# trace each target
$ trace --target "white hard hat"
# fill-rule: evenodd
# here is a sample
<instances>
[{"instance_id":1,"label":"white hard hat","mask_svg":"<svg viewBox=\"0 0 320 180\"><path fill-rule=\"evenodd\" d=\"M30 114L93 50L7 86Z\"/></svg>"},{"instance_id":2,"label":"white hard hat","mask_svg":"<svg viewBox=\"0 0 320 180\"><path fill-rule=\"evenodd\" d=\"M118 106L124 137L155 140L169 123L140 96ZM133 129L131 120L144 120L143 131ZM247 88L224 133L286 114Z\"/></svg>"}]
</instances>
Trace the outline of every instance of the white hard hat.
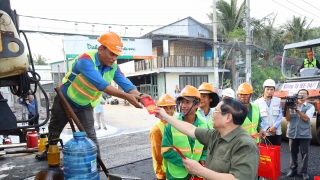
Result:
<instances>
[{"instance_id":1,"label":"white hard hat","mask_svg":"<svg viewBox=\"0 0 320 180\"><path fill-rule=\"evenodd\" d=\"M266 87L275 87L275 85L276 85L274 80L272 79L268 79L264 81L263 85L263 89Z\"/></svg>"},{"instance_id":2,"label":"white hard hat","mask_svg":"<svg viewBox=\"0 0 320 180\"><path fill-rule=\"evenodd\" d=\"M235 98L235 94L234 90L231 89L231 88L227 88L223 90L221 95L223 96L227 96L233 98L234 99Z\"/></svg>"}]
</instances>

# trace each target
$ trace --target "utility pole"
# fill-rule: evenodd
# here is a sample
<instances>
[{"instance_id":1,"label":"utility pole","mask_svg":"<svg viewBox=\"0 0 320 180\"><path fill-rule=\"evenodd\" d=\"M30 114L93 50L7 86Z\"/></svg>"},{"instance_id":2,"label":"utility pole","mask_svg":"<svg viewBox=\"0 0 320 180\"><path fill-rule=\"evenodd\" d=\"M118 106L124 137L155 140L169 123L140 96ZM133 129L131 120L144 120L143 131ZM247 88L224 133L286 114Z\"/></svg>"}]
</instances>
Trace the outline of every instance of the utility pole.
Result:
<instances>
[{"instance_id":1,"label":"utility pole","mask_svg":"<svg viewBox=\"0 0 320 180\"><path fill-rule=\"evenodd\" d=\"M246 82L250 83L251 85L251 48L250 50L251 42L251 33L250 16L250 0L246 0L246 20L247 18L246 25Z\"/></svg>"},{"instance_id":2,"label":"utility pole","mask_svg":"<svg viewBox=\"0 0 320 180\"><path fill-rule=\"evenodd\" d=\"M214 64L214 86L218 88L219 88L219 79L218 66L219 62L217 48L217 44L214 43L217 43L217 28L216 7L216 0L213 0L213 7L212 5L213 11L212 17L213 29L213 50L214 60L213 58Z\"/></svg>"}]
</instances>

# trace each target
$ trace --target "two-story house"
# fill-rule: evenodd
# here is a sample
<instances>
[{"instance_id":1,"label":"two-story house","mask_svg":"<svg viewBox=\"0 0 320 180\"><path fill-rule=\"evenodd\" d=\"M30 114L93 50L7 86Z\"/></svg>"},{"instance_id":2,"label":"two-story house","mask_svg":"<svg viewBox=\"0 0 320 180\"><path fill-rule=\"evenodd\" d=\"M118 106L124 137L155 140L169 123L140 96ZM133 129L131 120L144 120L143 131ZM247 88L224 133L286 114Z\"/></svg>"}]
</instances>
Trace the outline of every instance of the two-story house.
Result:
<instances>
[{"instance_id":1,"label":"two-story house","mask_svg":"<svg viewBox=\"0 0 320 180\"><path fill-rule=\"evenodd\" d=\"M145 38L152 39L152 52L153 58L150 60L137 60L128 62L120 65L120 66L129 66L129 64L134 65L134 72L128 72L124 71L125 75L138 87L141 92L151 94L156 99L160 96L166 93L170 94L174 97L174 91L176 84L181 89L187 85L199 87L202 82L214 83L214 68L212 48L213 43L212 34L212 30L203 24L190 17L185 18L155 30L144 35L140 38ZM229 70L219 68L218 71L220 77L222 72L230 72Z\"/></svg>"}]
</instances>

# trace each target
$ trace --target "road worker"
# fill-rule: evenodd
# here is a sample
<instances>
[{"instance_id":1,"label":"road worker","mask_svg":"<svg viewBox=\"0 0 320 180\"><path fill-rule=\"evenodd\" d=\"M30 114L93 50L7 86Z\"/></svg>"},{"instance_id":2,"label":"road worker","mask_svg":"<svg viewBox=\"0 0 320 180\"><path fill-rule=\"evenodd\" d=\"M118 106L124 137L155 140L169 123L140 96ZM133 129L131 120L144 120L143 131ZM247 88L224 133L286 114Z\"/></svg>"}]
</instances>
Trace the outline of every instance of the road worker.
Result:
<instances>
[{"instance_id":1,"label":"road worker","mask_svg":"<svg viewBox=\"0 0 320 180\"><path fill-rule=\"evenodd\" d=\"M205 118L210 128L213 128L213 122L212 115L214 112L214 107L219 103L220 99L214 88L211 84L204 82L199 86L199 88L198 89L201 95L201 99L199 107L196 113L197 113L197 115L202 117Z\"/></svg>"},{"instance_id":2,"label":"road worker","mask_svg":"<svg viewBox=\"0 0 320 180\"><path fill-rule=\"evenodd\" d=\"M319 60L318 62L316 58L314 58L314 52L311 50L310 49L307 53L307 58L305 59L304 60L301 66L297 68L297 69L299 73L301 69L306 68L316 67L316 68L320 69L320 65Z\"/></svg>"},{"instance_id":3,"label":"road worker","mask_svg":"<svg viewBox=\"0 0 320 180\"><path fill-rule=\"evenodd\" d=\"M162 142L162 147L161 149L162 155L166 162L166 176L167 180L188 180L192 175L188 173L184 166L182 161L182 157L172 148L173 145L182 151L182 154L186 157L194 160L198 162L203 166L205 166L205 161L207 152L206 148L198 141L185 135L169 124L165 126ZM178 96L177 101L180 101L181 112L178 118L180 121L184 121L190 123L196 127L200 127L209 129L205 119L197 115L196 112L201 100L201 96L199 90L192 86L188 85L181 91L179 98Z\"/></svg>"},{"instance_id":4,"label":"road worker","mask_svg":"<svg viewBox=\"0 0 320 180\"><path fill-rule=\"evenodd\" d=\"M166 121L162 120L161 120L155 125L154 125L150 131L149 138L150 136L152 154L153 166L156 176L157 180L165 180L166 176L165 163L161 153L161 147L163 134L165 125L166 125ZM164 109L168 115L173 116L175 112L175 107L176 105L175 98L168 94L163 94L165 95L161 96L158 102L158 107L160 107Z\"/></svg>"},{"instance_id":5,"label":"road worker","mask_svg":"<svg viewBox=\"0 0 320 180\"><path fill-rule=\"evenodd\" d=\"M265 138L266 134L264 130L261 127L261 121L259 107L253 103L250 103L250 100L253 93L253 89L251 85L249 83L245 82L238 87L237 92L237 96L239 100L242 104L246 106L248 113L246 118L242 125L243 128L253 137L257 144L258 142L259 144L259 135L260 137L261 138Z\"/></svg>"},{"instance_id":6,"label":"road worker","mask_svg":"<svg viewBox=\"0 0 320 180\"><path fill-rule=\"evenodd\" d=\"M151 96L141 94L131 82L131 81L124 76L116 62L118 56L121 55L123 45L120 37L115 32L108 32L103 34L98 38L99 46L97 50L85 52L76 57L73 61L69 71L63 79L60 88L85 130L89 138L97 145L99 155L99 146L94 126L93 108L99 104L102 97L103 92L108 94L114 96L127 100L137 108L142 108L139 103L138 100L144 97L149 97ZM49 133L59 137L63 129L68 122L68 119L60 99L57 95L54 99L51 113L51 117L48 129L49 129ZM110 84L113 79L124 91L118 89Z\"/></svg>"}]
</instances>

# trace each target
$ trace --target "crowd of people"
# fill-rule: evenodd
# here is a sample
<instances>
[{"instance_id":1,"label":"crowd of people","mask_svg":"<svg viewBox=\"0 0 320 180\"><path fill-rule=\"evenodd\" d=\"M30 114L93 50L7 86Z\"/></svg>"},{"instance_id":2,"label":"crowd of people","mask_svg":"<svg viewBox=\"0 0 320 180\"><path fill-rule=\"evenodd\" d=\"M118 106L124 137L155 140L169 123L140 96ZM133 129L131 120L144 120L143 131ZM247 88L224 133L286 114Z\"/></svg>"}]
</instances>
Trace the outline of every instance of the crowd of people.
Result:
<instances>
[{"instance_id":1,"label":"crowd of people","mask_svg":"<svg viewBox=\"0 0 320 180\"><path fill-rule=\"evenodd\" d=\"M181 90L177 85L174 91L175 97L166 94L159 98L159 108L155 109L156 116L161 120L151 130L150 135L153 163L156 176L158 180L186 180L201 177L207 180L214 179L231 179L252 180L257 178L258 165L260 160L258 144L262 138L275 145L280 145L282 110L280 99L273 96L275 89L275 82L271 79L267 79L263 85L264 93L261 98L251 103L253 88L249 83L244 83L239 86L236 92L229 88L223 90L217 89L210 84L205 82L198 88L188 85ZM74 59L68 73L64 77L60 88L87 133L88 137L97 145L99 157L100 153L94 125L94 108L98 106L95 111L98 120L104 114L99 107L104 104L102 97L103 93L124 99L137 108L142 108L139 99L152 97L149 95L140 93L128 78L124 76L116 62L117 58L122 52L122 40L115 32L108 32L101 35L98 39L99 45L97 50L85 52ZM289 177L295 176L299 170L304 180L309 178L307 173L308 157L308 149L311 137L311 128L310 121L314 113L314 106L306 102L308 91L302 88L298 93L301 97L296 107L286 108L285 115L288 124L287 135L291 152ZM62 130L67 123L68 119L60 99L56 96L53 103L50 122L48 127L50 135L60 136ZM300 149L302 156L302 160L299 167L296 160ZM115 81L123 90L119 90L111 85L111 81ZM32 97L25 103L31 109ZM107 129L104 124L98 126ZM176 110L179 114L175 115Z\"/></svg>"},{"instance_id":2,"label":"crowd of people","mask_svg":"<svg viewBox=\"0 0 320 180\"><path fill-rule=\"evenodd\" d=\"M253 92L253 87L247 82L241 84L235 92L232 88L227 88L221 91L221 98L217 90L211 84L204 82L198 88L188 85L181 90L179 95L176 94L175 98L167 94L160 97L156 111L156 116L161 120L150 130L150 138L152 150L153 166L158 180L186 180L198 177L208 180L213 179L257 179L260 159L258 144L263 143L281 146L281 136L282 132L281 127L282 117L284 116L288 123L288 126L286 134L289 139L289 146L291 154L290 159L290 170L287 174L288 178L298 175L298 170L303 180L310 179L307 172L308 160L308 148L312 137L311 132L311 120L315 110L314 106L306 101L308 97L308 90L301 88L298 92L299 99L296 107L286 108L283 115L283 109L280 98L274 97L275 88L276 86L275 81L271 79L267 79L263 84L263 95L254 101L251 100ZM302 159L299 166L297 158L299 150L302 156ZM178 115L173 114L176 108L178 108ZM182 157L176 149L180 150L183 156Z\"/></svg>"}]
</instances>

